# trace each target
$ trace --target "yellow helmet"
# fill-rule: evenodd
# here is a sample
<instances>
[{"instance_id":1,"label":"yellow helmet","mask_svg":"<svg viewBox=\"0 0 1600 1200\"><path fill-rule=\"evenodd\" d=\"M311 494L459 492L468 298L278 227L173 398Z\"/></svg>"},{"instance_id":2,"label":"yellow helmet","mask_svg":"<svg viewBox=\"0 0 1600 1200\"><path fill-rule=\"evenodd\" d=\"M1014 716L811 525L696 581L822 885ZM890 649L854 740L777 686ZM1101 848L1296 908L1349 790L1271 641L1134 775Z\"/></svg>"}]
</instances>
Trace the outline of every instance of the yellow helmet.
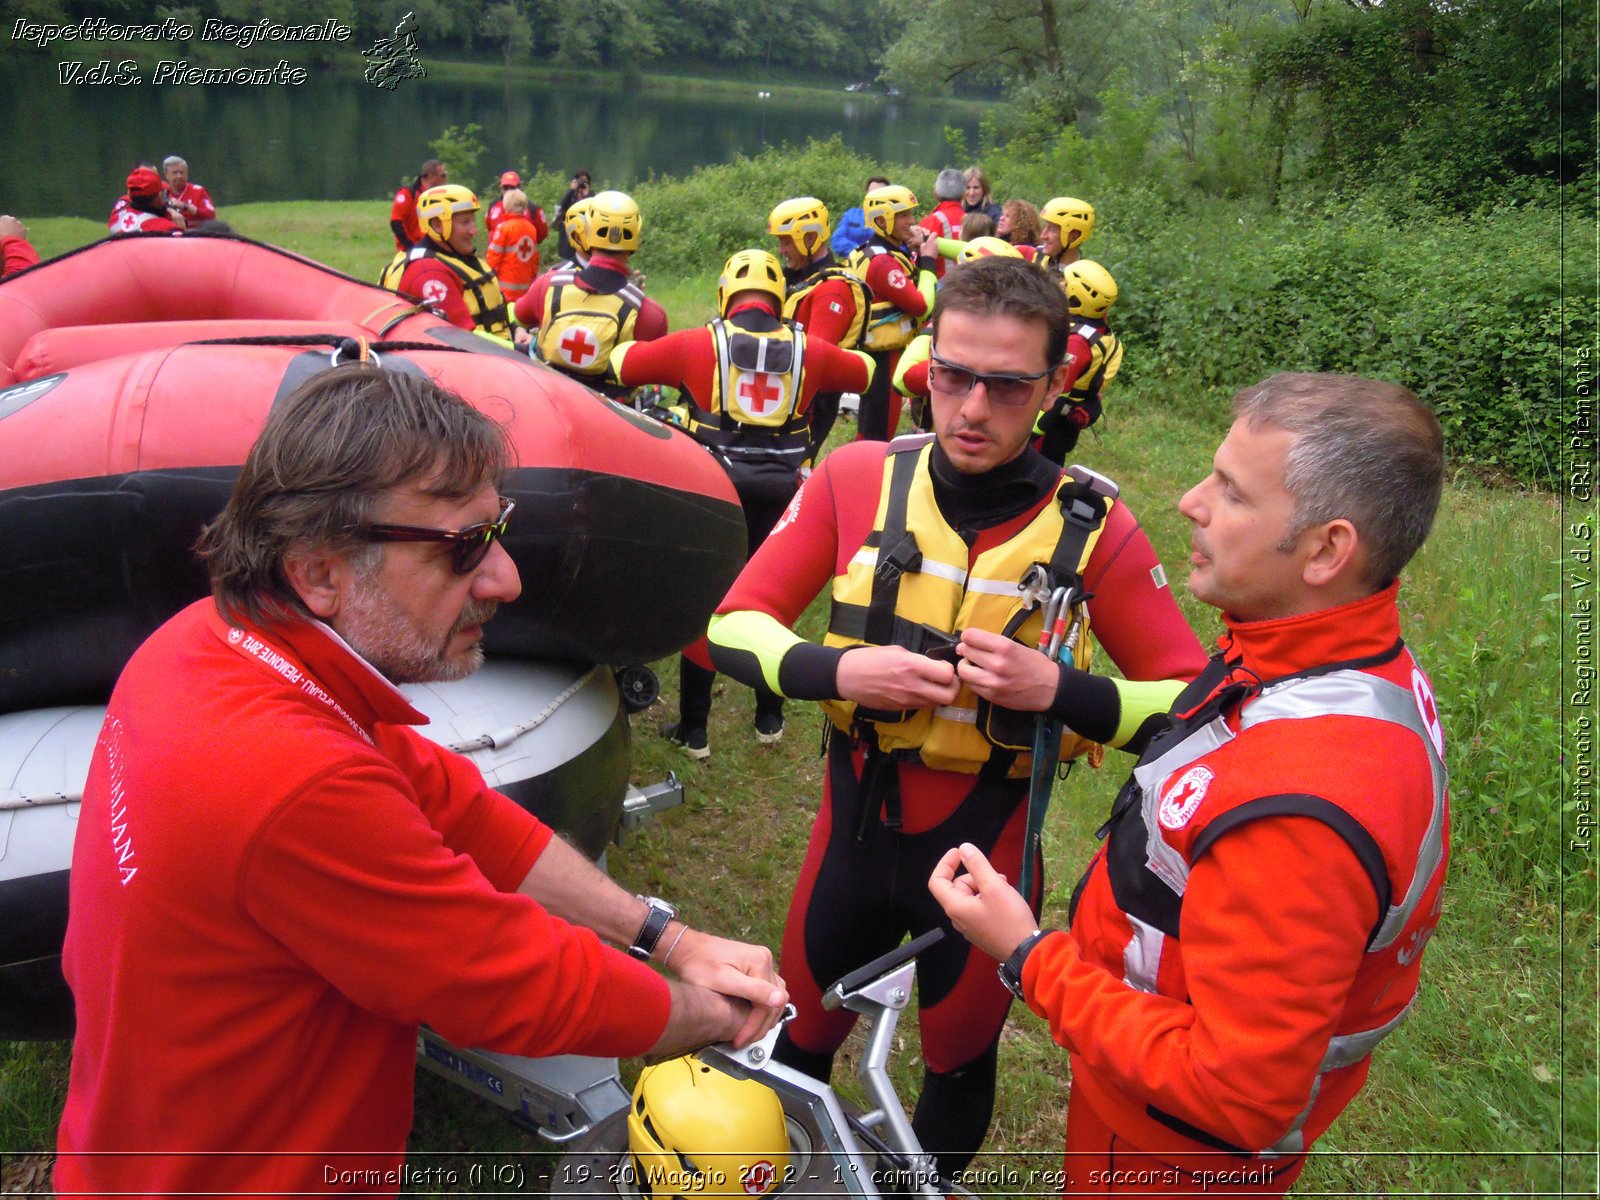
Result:
<instances>
[{"instance_id":1,"label":"yellow helmet","mask_svg":"<svg viewBox=\"0 0 1600 1200\"><path fill-rule=\"evenodd\" d=\"M914 194L906 187L894 185L877 188L867 192L863 204L863 214L866 224L884 237L892 239L895 220L898 213L915 209L918 202Z\"/></svg>"},{"instance_id":2,"label":"yellow helmet","mask_svg":"<svg viewBox=\"0 0 1600 1200\"><path fill-rule=\"evenodd\" d=\"M966 241L958 255L958 262L965 263L977 258L993 256L1022 258L1021 252L1017 247L999 237L983 236Z\"/></svg>"},{"instance_id":3,"label":"yellow helmet","mask_svg":"<svg viewBox=\"0 0 1600 1200\"><path fill-rule=\"evenodd\" d=\"M718 282L718 309L725 314L729 300L736 294L745 290L757 290L774 297L777 311L781 314L786 294L786 284L781 265L776 257L767 251L758 249L747 249L736 252L727 261Z\"/></svg>"},{"instance_id":4,"label":"yellow helmet","mask_svg":"<svg viewBox=\"0 0 1600 1200\"><path fill-rule=\"evenodd\" d=\"M637 203L629 196L619 191L607 190L594 195L588 199L585 216L587 224L588 250L593 251L613 250L630 252L639 250L642 219Z\"/></svg>"},{"instance_id":5,"label":"yellow helmet","mask_svg":"<svg viewBox=\"0 0 1600 1200\"><path fill-rule=\"evenodd\" d=\"M755 1080L737 1080L689 1055L646 1068L638 1078L627 1120L629 1143L639 1194L659 1200L671 1197L759 1196L775 1191L787 1174L790 1160L788 1132L778 1094Z\"/></svg>"},{"instance_id":6,"label":"yellow helmet","mask_svg":"<svg viewBox=\"0 0 1600 1200\"><path fill-rule=\"evenodd\" d=\"M1081 259L1064 268L1063 282L1068 298L1069 309L1074 315L1095 319L1103 318L1118 298L1118 287L1113 277L1102 265L1092 260Z\"/></svg>"},{"instance_id":7,"label":"yellow helmet","mask_svg":"<svg viewBox=\"0 0 1600 1200\"><path fill-rule=\"evenodd\" d=\"M417 199L416 214L419 225L427 236L437 241L447 242L452 235L455 214L459 212L476 212L480 207L478 198L468 187L454 184L445 184L425 190ZM439 217L442 233L436 236L429 225L430 219Z\"/></svg>"},{"instance_id":8,"label":"yellow helmet","mask_svg":"<svg viewBox=\"0 0 1600 1200\"><path fill-rule=\"evenodd\" d=\"M589 248L587 215L591 197L585 197L569 206L563 213L563 224L569 243L576 252L587 253Z\"/></svg>"},{"instance_id":9,"label":"yellow helmet","mask_svg":"<svg viewBox=\"0 0 1600 1200\"><path fill-rule=\"evenodd\" d=\"M1094 227L1095 215L1093 207L1086 202L1072 197L1057 197L1046 203L1040 210L1040 219L1060 227L1062 244L1067 246L1069 232L1077 231L1080 235L1075 245L1080 247L1089 240Z\"/></svg>"},{"instance_id":10,"label":"yellow helmet","mask_svg":"<svg viewBox=\"0 0 1600 1200\"><path fill-rule=\"evenodd\" d=\"M814 197L804 196L786 200L775 206L769 217L769 233L776 237L791 236L802 253L810 258L826 245L831 232L828 210L822 201Z\"/></svg>"}]
</instances>

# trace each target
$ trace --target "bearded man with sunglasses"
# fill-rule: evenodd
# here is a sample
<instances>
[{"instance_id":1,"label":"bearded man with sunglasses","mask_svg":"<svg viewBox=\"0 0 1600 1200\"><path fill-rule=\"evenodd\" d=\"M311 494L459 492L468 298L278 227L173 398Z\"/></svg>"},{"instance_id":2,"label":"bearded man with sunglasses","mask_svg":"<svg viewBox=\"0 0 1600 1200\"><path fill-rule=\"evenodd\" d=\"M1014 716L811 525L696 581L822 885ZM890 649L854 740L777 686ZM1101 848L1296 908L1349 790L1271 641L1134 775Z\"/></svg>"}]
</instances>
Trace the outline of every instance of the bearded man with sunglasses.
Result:
<instances>
[{"instance_id":1,"label":"bearded man with sunglasses","mask_svg":"<svg viewBox=\"0 0 1600 1200\"><path fill-rule=\"evenodd\" d=\"M1153 550L1134 516L1119 502L1094 504L1083 483L1030 449L1031 428L1042 402L1060 393L1070 317L1062 287L1040 268L1019 259L985 257L948 276L933 316L931 395L935 434L845 446L823 460L723 601L709 631L716 668L747 683L761 682L788 698L821 700L830 720L826 786L789 912L781 959L798 1011L779 1042L779 1060L825 1079L855 1017L821 1008L821 988L911 934L951 925L923 882L951 844L978 844L1014 879L1022 859L1030 769L1028 743L1037 713L1049 711L1084 739L1113 746L1130 742L1204 666L1205 655L1175 604ZM921 957L918 980L925 1077L913 1124L947 1181L970 1160L984 1139L992 1109L998 1040L1011 999L988 958L952 935ZM1034 563L1058 565L1090 595L1085 608L1096 640L1132 683L1118 684L1035 650L1042 615L1018 586ZM833 604L826 644L804 642L791 629L818 591L831 584ZM1030 901L1037 913L1044 889L1037 877Z\"/></svg>"},{"instance_id":2,"label":"bearded man with sunglasses","mask_svg":"<svg viewBox=\"0 0 1600 1200\"><path fill-rule=\"evenodd\" d=\"M412 731L423 719L394 684L463 678L482 662L482 625L521 590L516 567L500 543L515 506L497 494L509 453L500 427L431 380L356 364L321 373L274 408L223 512L200 539L214 594L177 614L135 653L116 686L90 767L74 854L64 968L75 997L77 1032L54 1181L61 1194L300 1194L398 1189L410 1119L417 1026L425 1022L452 1041L523 1055L665 1053L725 1037L747 1042L771 1028L786 998L767 951L687 929L662 902L630 896L524 809L490 789L473 764ZM655 959L678 972L670 983L639 960Z\"/></svg>"}]
</instances>

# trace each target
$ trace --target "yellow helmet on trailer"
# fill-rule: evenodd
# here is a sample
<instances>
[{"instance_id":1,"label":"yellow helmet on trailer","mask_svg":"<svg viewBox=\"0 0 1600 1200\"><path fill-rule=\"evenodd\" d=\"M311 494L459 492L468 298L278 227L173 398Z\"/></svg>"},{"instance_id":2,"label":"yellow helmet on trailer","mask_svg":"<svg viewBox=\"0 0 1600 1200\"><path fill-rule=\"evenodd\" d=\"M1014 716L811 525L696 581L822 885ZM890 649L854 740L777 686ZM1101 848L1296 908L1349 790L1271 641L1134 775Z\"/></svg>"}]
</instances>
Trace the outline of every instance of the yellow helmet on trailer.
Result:
<instances>
[{"instance_id":1,"label":"yellow helmet on trailer","mask_svg":"<svg viewBox=\"0 0 1600 1200\"><path fill-rule=\"evenodd\" d=\"M779 237L790 236L806 258L813 257L828 241L831 230L828 210L822 201L814 197L804 196L785 200L774 207L769 217L769 234Z\"/></svg>"},{"instance_id":2,"label":"yellow helmet on trailer","mask_svg":"<svg viewBox=\"0 0 1600 1200\"><path fill-rule=\"evenodd\" d=\"M770 1088L753 1080L737 1080L689 1055L646 1068L639 1076L627 1120L629 1147L640 1195L654 1199L759 1196L773 1192L787 1177L790 1161L788 1133L780 1099Z\"/></svg>"},{"instance_id":3,"label":"yellow helmet on trailer","mask_svg":"<svg viewBox=\"0 0 1600 1200\"><path fill-rule=\"evenodd\" d=\"M1069 309L1073 315L1096 319L1103 319L1118 297L1118 287L1113 277L1101 264L1092 260L1081 259L1065 267L1062 277L1068 300Z\"/></svg>"},{"instance_id":4,"label":"yellow helmet on trailer","mask_svg":"<svg viewBox=\"0 0 1600 1200\"><path fill-rule=\"evenodd\" d=\"M589 249L587 213L591 198L585 197L569 206L563 214L563 223L569 243L576 252L587 253Z\"/></svg>"},{"instance_id":5,"label":"yellow helmet on trailer","mask_svg":"<svg viewBox=\"0 0 1600 1200\"><path fill-rule=\"evenodd\" d=\"M917 198L907 187L890 185L874 189L866 193L863 203L863 215L865 223L885 238L892 239L896 216L902 212L917 208Z\"/></svg>"},{"instance_id":6,"label":"yellow helmet on trailer","mask_svg":"<svg viewBox=\"0 0 1600 1200\"><path fill-rule=\"evenodd\" d=\"M726 314L728 303L735 294L747 290L758 290L774 298L776 312L782 313L786 292L786 284L781 265L776 257L767 251L758 249L747 249L736 252L728 259L719 278L717 299L719 312Z\"/></svg>"},{"instance_id":7,"label":"yellow helmet on trailer","mask_svg":"<svg viewBox=\"0 0 1600 1200\"><path fill-rule=\"evenodd\" d=\"M997 237L984 236L972 239L963 244L956 260L960 263L966 263L978 258L994 256L1022 258L1021 252L1016 246Z\"/></svg>"},{"instance_id":8,"label":"yellow helmet on trailer","mask_svg":"<svg viewBox=\"0 0 1600 1200\"><path fill-rule=\"evenodd\" d=\"M585 215L590 252L611 250L631 252L639 250L642 227L642 218L636 202L626 194L616 190L606 190L589 198Z\"/></svg>"},{"instance_id":9,"label":"yellow helmet on trailer","mask_svg":"<svg viewBox=\"0 0 1600 1200\"><path fill-rule=\"evenodd\" d=\"M471 190L462 185L446 184L425 190L418 198L416 208L417 221L426 235L437 241L448 242L452 234L455 214L462 212L476 212L480 207L478 199ZM436 236L428 223L435 218L439 218L441 232Z\"/></svg>"},{"instance_id":10,"label":"yellow helmet on trailer","mask_svg":"<svg viewBox=\"0 0 1600 1200\"><path fill-rule=\"evenodd\" d=\"M1080 247L1089 240L1094 227L1095 215L1093 207L1085 201L1071 197L1057 197L1046 203L1040 210L1040 219L1059 226L1063 246ZM1074 231L1079 232L1076 242L1069 242L1069 234Z\"/></svg>"}]
</instances>

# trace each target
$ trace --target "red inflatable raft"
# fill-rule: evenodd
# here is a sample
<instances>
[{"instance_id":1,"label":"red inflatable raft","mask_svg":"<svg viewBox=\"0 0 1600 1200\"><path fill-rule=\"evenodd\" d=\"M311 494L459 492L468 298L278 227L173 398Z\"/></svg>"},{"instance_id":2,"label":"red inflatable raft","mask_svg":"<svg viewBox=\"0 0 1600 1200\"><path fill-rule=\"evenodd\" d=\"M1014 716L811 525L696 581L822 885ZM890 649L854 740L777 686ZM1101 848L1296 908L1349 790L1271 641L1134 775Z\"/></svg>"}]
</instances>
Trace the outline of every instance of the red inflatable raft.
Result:
<instances>
[{"instance_id":1,"label":"red inflatable raft","mask_svg":"<svg viewBox=\"0 0 1600 1200\"><path fill-rule=\"evenodd\" d=\"M218 511L272 404L337 359L340 338L366 337L384 368L429 374L506 425L518 459L505 488L519 508L506 545L521 570L524 593L485 630L489 653L619 664L658 659L693 640L744 561L744 522L722 468L693 441L499 345L458 329L391 294L275 248L233 237L156 235L102 241L0 282L0 712L104 697L128 655L162 620L207 588L189 551L202 524Z\"/></svg>"}]
</instances>

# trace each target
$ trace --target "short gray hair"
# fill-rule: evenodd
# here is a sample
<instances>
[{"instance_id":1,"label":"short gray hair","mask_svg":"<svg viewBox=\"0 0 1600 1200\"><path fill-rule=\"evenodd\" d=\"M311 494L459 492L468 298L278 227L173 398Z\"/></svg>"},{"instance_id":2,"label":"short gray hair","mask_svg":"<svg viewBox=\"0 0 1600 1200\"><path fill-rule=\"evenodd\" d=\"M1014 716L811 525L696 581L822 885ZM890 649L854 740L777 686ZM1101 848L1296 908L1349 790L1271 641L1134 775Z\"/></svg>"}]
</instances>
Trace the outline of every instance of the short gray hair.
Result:
<instances>
[{"instance_id":1,"label":"short gray hair","mask_svg":"<svg viewBox=\"0 0 1600 1200\"><path fill-rule=\"evenodd\" d=\"M244 463L225 510L203 532L195 550L208 565L214 600L223 617L236 625L245 617L257 623L309 615L283 570L284 559L298 546L324 547L349 554L359 567L369 544L360 534L385 494L398 487L414 484L430 495L453 499L469 497L486 485L498 486L511 455L505 432L494 421L430 378L356 363L337 367L312 377L274 407Z\"/></svg>"},{"instance_id":2,"label":"short gray hair","mask_svg":"<svg viewBox=\"0 0 1600 1200\"><path fill-rule=\"evenodd\" d=\"M1377 591L1394 579L1426 540L1438 510L1444 475L1443 435L1434 413L1409 390L1394 383L1355 376L1321 373L1280 373L1235 394L1232 413L1254 430L1272 426L1296 435L1286 458L1285 487L1295 499L1291 527L1280 548L1288 550L1310 526L1342 518L1351 522L1369 553L1364 581Z\"/></svg>"},{"instance_id":3,"label":"short gray hair","mask_svg":"<svg viewBox=\"0 0 1600 1200\"><path fill-rule=\"evenodd\" d=\"M945 168L937 174L934 190L936 198L941 201L958 199L963 195L965 188L965 177L962 171L954 168Z\"/></svg>"},{"instance_id":4,"label":"short gray hair","mask_svg":"<svg viewBox=\"0 0 1600 1200\"><path fill-rule=\"evenodd\" d=\"M185 159L177 155L171 155L162 160L162 167L163 173L175 165L181 165L185 167L188 165Z\"/></svg>"}]
</instances>

